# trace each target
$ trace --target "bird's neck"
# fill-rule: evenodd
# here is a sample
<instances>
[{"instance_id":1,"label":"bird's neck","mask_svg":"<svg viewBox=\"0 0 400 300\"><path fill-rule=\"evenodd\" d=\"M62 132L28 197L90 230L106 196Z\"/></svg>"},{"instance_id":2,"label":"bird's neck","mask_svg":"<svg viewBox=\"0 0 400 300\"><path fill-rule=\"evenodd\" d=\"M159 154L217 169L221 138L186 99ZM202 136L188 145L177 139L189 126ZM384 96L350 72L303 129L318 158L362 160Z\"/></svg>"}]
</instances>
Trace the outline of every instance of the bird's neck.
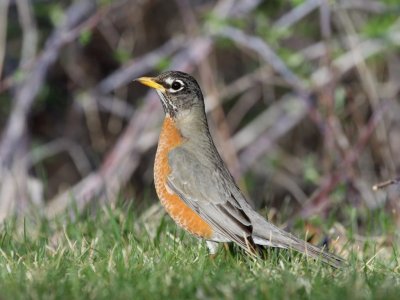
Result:
<instances>
[{"instance_id":1,"label":"bird's neck","mask_svg":"<svg viewBox=\"0 0 400 300\"><path fill-rule=\"evenodd\" d=\"M183 113L179 114L174 118L177 129L181 132L181 134L185 139L192 140L196 140L210 137L209 136L209 131L205 112L203 107L195 107L190 110L182 112Z\"/></svg>"},{"instance_id":2,"label":"bird's neck","mask_svg":"<svg viewBox=\"0 0 400 300\"><path fill-rule=\"evenodd\" d=\"M160 147L160 143L168 146L170 150L176 147L184 147L184 148L197 156L205 156L222 161L212 139L208 126L204 109L196 111L192 109L185 114L181 114L174 118L170 116L166 116L160 138L159 149ZM165 129L171 126L176 130L167 130ZM207 158L197 157L202 161ZM170 133L174 132L174 134Z\"/></svg>"}]
</instances>

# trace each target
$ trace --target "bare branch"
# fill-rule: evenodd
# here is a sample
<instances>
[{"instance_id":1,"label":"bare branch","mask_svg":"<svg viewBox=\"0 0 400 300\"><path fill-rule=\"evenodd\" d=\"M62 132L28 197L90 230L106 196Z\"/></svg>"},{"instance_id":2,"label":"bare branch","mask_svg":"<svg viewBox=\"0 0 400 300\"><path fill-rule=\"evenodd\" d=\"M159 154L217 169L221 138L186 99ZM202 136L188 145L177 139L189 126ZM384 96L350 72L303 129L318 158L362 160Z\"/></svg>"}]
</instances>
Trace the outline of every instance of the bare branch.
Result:
<instances>
[{"instance_id":1,"label":"bare branch","mask_svg":"<svg viewBox=\"0 0 400 300\"><path fill-rule=\"evenodd\" d=\"M299 101L298 97L291 95L287 95L271 107L256 118L248 125L237 133L233 138L235 147L239 150L243 149L244 151L240 154L241 168L242 172L244 172L272 146L273 146L276 140L294 127L307 113L307 108L303 101Z\"/></svg>"},{"instance_id":2,"label":"bare branch","mask_svg":"<svg viewBox=\"0 0 400 300\"><path fill-rule=\"evenodd\" d=\"M373 185L372 189L375 191L379 190L380 189L386 188L391 185L396 185L400 183L400 177L398 178L392 179L381 182L374 185Z\"/></svg>"},{"instance_id":3,"label":"bare branch","mask_svg":"<svg viewBox=\"0 0 400 300\"><path fill-rule=\"evenodd\" d=\"M184 39L181 37L177 37L170 40L163 45L159 48L147 54L142 57L136 58L115 71L110 75L99 83L94 89L96 93L105 94L109 93L117 88L130 82L141 74L148 72L152 68L162 59L171 55L184 45Z\"/></svg>"},{"instance_id":4,"label":"bare branch","mask_svg":"<svg viewBox=\"0 0 400 300\"><path fill-rule=\"evenodd\" d=\"M256 36L252 36L247 34L240 30L232 27L224 27L213 33L216 35L231 39L240 46L254 51L264 60L272 66L274 70L282 76L294 89L294 90L300 94L305 95L307 94L307 86L304 81L299 78L291 71L277 54L260 38Z\"/></svg>"},{"instance_id":5,"label":"bare branch","mask_svg":"<svg viewBox=\"0 0 400 300\"><path fill-rule=\"evenodd\" d=\"M32 167L32 166L37 164L41 161L65 151L69 154L81 176L86 176L91 170L90 162L83 150L81 146L70 140L61 138L63 139L57 139L52 141L47 144L37 147L30 152L24 159L28 159L29 163L28 167Z\"/></svg>"},{"instance_id":6,"label":"bare branch","mask_svg":"<svg viewBox=\"0 0 400 300\"><path fill-rule=\"evenodd\" d=\"M32 9L30 1L26 0L16 0L17 5L18 9L19 17L23 33L21 54L20 67L22 67L26 65L35 58L37 50L38 39L38 35L36 26L36 22L34 18L32 13Z\"/></svg>"},{"instance_id":7,"label":"bare branch","mask_svg":"<svg viewBox=\"0 0 400 300\"><path fill-rule=\"evenodd\" d=\"M96 6L94 1L82 1L73 4L66 14L66 21L51 35L46 44L44 51L34 65L29 73L18 89L15 97L14 106L1 140L0 145L0 166L10 166L13 162L13 154L26 129L27 116L38 92L43 83L45 76L50 65L57 59L59 50L63 45L65 41L64 39L66 34L80 24L87 16L87 15L95 10Z\"/></svg>"},{"instance_id":8,"label":"bare branch","mask_svg":"<svg viewBox=\"0 0 400 300\"><path fill-rule=\"evenodd\" d=\"M315 213L323 210L329 205L329 201L325 201L329 194L335 189L337 185L345 179L349 175L343 170L346 170L357 161L360 155L374 131L381 121L389 105L384 105L379 110L374 113L366 125L362 129L359 134L357 141L353 147L347 152L343 161L339 164L334 172L323 179L319 189L313 194L301 210L299 214L301 217L305 218Z\"/></svg>"},{"instance_id":9,"label":"bare branch","mask_svg":"<svg viewBox=\"0 0 400 300\"><path fill-rule=\"evenodd\" d=\"M386 12L390 9L386 4L381 1L359 0L348 0L346 1L341 1L341 3L337 3L336 5L333 5L333 9L336 10L359 10L369 12L378 13L382 13Z\"/></svg>"},{"instance_id":10,"label":"bare branch","mask_svg":"<svg viewBox=\"0 0 400 300\"><path fill-rule=\"evenodd\" d=\"M96 100L100 110L106 111L110 113L123 119L129 120L133 114L134 112L134 108L126 102L114 96L109 96L97 95L95 99ZM94 100L92 97L89 97L85 100L88 101ZM92 105L94 105L93 103L87 106L90 111Z\"/></svg>"},{"instance_id":11,"label":"bare branch","mask_svg":"<svg viewBox=\"0 0 400 300\"><path fill-rule=\"evenodd\" d=\"M329 83L335 78L342 76L348 72L363 61L388 49L384 41L375 39L376 40L365 40L361 42L354 46L354 48L333 61L332 66L335 73L333 74L329 71L327 67L323 67L314 72L311 78L312 85L315 87L321 87ZM395 45L400 45L400 33L393 31L389 31L386 41ZM353 49L357 49L358 53L356 56Z\"/></svg>"},{"instance_id":12,"label":"bare branch","mask_svg":"<svg viewBox=\"0 0 400 300\"><path fill-rule=\"evenodd\" d=\"M16 93L12 110L4 131L1 138L0 147L0 207L2 210L0 217L0 223L5 216L14 212L25 213L29 205L27 204L37 198L30 189L30 184L31 180L28 175L28 167L26 159L21 159L26 156L28 135L27 132L27 118L36 97L43 84L46 75L49 68L57 58L61 48L72 36L78 36L76 31L74 35L70 33L91 13L96 9L96 5L95 1L84 0L74 4L68 9L64 23L54 31L47 41L44 50L20 83ZM23 59L30 59L30 57L26 57ZM23 55L31 55L32 53Z\"/></svg>"},{"instance_id":13,"label":"bare branch","mask_svg":"<svg viewBox=\"0 0 400 300\"><path fill-rule=\"evenodd\" d=\"M302 5L295 6L295 8L290 11L277 20L273 25L274 27L278 27L287 28L292 26L298 22L314 10L318 8L321 2L321 0L308 0L301 4Z\"/></svg>"},{"instance_id":14,"label":"bare branch","mask_svg":"<svg viewBox=\"0 0 400 300\"><path fill-rule=\"evenodd\" d=\"M7 28L8 20L7 16L8 14L9 0L4 0L0 2L0 79L3 69L3 65L5 53L6 39Z\"/></svg>"}]
</instances>

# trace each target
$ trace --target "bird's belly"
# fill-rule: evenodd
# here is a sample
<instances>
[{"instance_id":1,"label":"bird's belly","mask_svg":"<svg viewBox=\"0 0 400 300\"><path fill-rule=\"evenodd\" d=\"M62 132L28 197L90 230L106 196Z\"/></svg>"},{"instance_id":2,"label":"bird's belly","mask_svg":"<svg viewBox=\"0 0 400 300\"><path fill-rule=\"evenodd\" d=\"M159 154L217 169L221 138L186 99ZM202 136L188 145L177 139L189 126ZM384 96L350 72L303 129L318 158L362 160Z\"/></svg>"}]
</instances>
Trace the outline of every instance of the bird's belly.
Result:
<instances>
[{"instance_id":1,"label":"bird's belly","mask_svg":"<svg viewBox=\"0 0 400 300\"><path fill-rule=\"evenodd\" d=\"M170 151L181 144L183 140L179 132L170 118L166 117L160 136L155 162L154 169L155 188L160 201L165 208L167 212L178 225L189 232L199 237L207 239L211 239L213 235L213 231L210 225L207 223L194 211L176 194L174 192L167 188L167 178L171 171L168 160L168 155Z\"/></svg>"}]
</instances>

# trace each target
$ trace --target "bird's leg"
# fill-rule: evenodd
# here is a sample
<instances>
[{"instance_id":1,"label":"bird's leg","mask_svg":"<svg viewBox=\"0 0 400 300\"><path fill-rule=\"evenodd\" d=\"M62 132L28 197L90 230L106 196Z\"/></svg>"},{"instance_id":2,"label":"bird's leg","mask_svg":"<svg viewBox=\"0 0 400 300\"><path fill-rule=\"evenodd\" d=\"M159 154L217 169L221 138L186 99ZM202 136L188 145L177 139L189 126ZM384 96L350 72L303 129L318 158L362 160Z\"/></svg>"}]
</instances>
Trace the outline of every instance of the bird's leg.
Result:
<instances>
[{"instance_id":1,"label":"bird's leg","mask_svg":"<svg viewBox=\"0 0 400 300\"><path fill-rule=\"evenodd\" d=\"M211 258L215 258L218 250L218 242L210 241L206 241L207 248L209 249L209 253Z\"/></svg>"}]
</instances>

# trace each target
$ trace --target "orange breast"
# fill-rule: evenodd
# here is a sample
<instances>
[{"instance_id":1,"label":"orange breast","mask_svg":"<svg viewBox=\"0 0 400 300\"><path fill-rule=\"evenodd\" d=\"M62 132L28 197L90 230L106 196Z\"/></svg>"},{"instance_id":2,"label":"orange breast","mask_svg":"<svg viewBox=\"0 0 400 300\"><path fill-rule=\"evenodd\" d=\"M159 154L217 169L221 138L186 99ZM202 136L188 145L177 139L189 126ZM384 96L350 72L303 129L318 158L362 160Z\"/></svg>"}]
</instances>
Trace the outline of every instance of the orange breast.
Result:
<instances>
[{"instance_id":1,"label":"orange breast","mask_svg":"<svg viewBox=\"0 0 400 300\"><path fill-rule=\"evenodd\" d=\"M177 194L173 193L166 186L167 182L167 178L171 171L168 161L168 153L174 148L180 145L184 141L179 131L174 124L174 122L170 117L166 117L161 132L154 167L154 178L156 191L161 202L168 213L177 224L194 235L204 238L210 238L212 235L212 228L195 212L184 203Z\"/></svg>"}]
</instances>

